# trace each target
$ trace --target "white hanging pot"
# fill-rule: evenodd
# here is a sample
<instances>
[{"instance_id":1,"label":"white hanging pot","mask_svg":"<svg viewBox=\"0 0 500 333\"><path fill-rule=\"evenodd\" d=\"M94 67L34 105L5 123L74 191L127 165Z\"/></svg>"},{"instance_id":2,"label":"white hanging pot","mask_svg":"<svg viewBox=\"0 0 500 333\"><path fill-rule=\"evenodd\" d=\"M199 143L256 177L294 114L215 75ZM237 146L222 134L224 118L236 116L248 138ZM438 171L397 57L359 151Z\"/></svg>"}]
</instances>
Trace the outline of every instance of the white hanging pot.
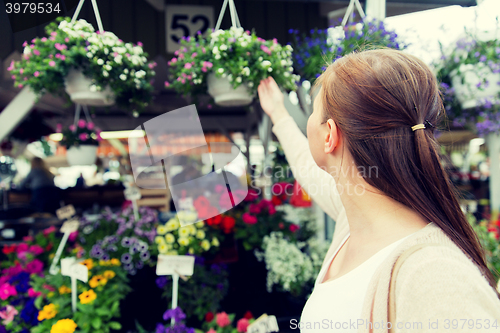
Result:
<instances>
[{"instance_id":1,"label":"white hanging pot","mask_svg":"<svg viewBox=\"0 0 500 333\"><path fill-rule=\"evenodd\" d=\"M72 166L75 165L92 165L95 163L98 146L92 145L81 145L75 146L70 147L67 151L67 158L68 164Z\"/></svg>"},{"instance_id":2,"label":"white hanging pot","mask_svg":"<svg viewBox=\"0 0 500 333\"><path fill-rule=\"evenodd\" d=\"M227 78L217 77L214 73L210 73L207 78L208 92L214 99L214 100L217 105L230 107L233 106L244 106L248 105L252 102L253 98L247 85L246 84L242 84L235 89L233 88L231 84Z\"/></svg>"},{"instance_id":3,"label":"white hanging pot","mask_svg":"<svg viewBox=\"0 0 500 333\"><path fill-rule=\"evenodd\" d=\"M473 108L477 106L483 105L486 98L490 99L495 99L498 104L499 100L500 86L496 83L500 81L500 73L494 73L485 65L480 63L478 64L472 64L462 65L450 73L451 81L457 97L461 104L463 109ZM489 83L486 87L483 83L483 78ZM478 84L481 84L482 88L478 88Z\"/></svg>"},{"instance_id":4,"label":"white hanging pot","mask_svg":"<svg viewBox=\"0 0 500 333\"><path fill-rule=\"evenodd\" d=\"M91 91L92 83L90 79L83 75L82 71L73 69L71 69L65 79L65 85L66 91L69 95L72 101L77 104L93 106L112 106L115 102L115 96L108 85L102 91Z\"/></svg>"}]
</instances>

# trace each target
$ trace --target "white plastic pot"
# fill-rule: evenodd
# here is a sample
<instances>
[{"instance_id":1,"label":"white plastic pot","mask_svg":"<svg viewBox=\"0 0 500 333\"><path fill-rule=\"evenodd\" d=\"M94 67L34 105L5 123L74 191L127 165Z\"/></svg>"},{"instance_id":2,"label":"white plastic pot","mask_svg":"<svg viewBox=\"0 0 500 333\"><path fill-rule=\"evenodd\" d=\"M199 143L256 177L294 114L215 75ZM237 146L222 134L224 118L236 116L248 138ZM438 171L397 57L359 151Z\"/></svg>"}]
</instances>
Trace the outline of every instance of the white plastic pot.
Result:
<instances>
[{"instance_id":1,"label":"white plastic pot","mask_svg":"<svg viewBox=\"0 0 500 333\"><path fill-rule=\"evenodd\" d=\"M96 106L112 106L115 102L115 95L107 85L104 90L98 91L91 91L90 86L91 88L92 83L90 79L83 75L82 71L71 69L65 79L65 89L74 103L83 105Z\"/></svg>"},{"instance_id":2,"label":"white plastic pot","mask_svg":"<svg viewBox=\"0 0 500 333\"><path fill-rule=\"evenodd\" d=\"M499 102L500 85L496 84L500 81L500 73L493 73L489 67L483 64L469 64L465 65L461 65L460 68L455 70L450 73L452 85L455 90L456 95L461 104L463 109L473 108L480 105L483 105L486 98L490 99L493 102ZM483 83L482 88L476 86L484 80L485 78L489 83L486 88Z\"/></svg>"},{"instance_id":3,"label":"white plastic pot","mask_svg":"<svg viewBox=\"0 0 500 333\"><path fill-rule=\"evenodd\" d=\"M216 104L222 106L244 106L248 105L252 102L253 98L247 85L246 84L242 84L235 89L232 86L228 79L226 78L217 77L214 73L210 73L207 80L208 89L208 93L213 97Z\"/></svg>"},{"instance_id":4,"label":"white plastic pot","mask_svg":"<svg viewBox=\"0 0 500 333\"><path fill-rule=\"evenodd\" d=\"M75 165L92 165L95 163L96 159L98 146L92 145L80 145L78 146L74 146L70 147L67 151L67 158L68 164L72 166Z\"/></svg>"}]
</instances>

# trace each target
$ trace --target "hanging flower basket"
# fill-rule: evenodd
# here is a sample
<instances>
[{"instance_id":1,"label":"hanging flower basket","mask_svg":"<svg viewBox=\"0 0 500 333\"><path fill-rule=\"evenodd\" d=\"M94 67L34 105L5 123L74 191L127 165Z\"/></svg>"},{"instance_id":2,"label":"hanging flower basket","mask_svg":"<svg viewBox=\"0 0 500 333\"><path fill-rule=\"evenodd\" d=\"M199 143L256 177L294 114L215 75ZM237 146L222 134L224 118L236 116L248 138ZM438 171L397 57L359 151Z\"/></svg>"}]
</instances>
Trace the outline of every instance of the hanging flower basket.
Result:
<instances>
[{"instance_id":1,"label":"hanging flower basket","mask_svg":"<svg viewBox=\"0 0 500 333\"><path fill-rule=\"evenodd\" d=\"M73 146L67 150L67 158L68 164L72 166L77 165L93 165L95 162L97 155L96 156L98 146L92 145L81 145L77 146Z\"/></svg>"},{"instance_id":2,"label":"hanging flower basket","mask_svg":"<svg viewBox=\"0 0 500 333\"><path fill-rule=\"evenodd\" d=\"M207 77L208 92L214 99L214 100L217 105L229 107L234 106L244 106L249 105L252 101L254 97L250 90L246 84L242 84L236 88L233 88L230 82L227 77L217 77L213 72Z\"/></svg>"},{"instance_id":3,"label":"hanging flower basket","mask_svg":"<svg viewBox=\"0 0 500 333\"><path fill-rule=\"evenodd\" d=\"M494 96L499 96L500 92L500 85L497 83L500 82L500 72L493 72L491 68L482 62L474 64L463 64L458 68L450 72L450 78L457 97L460 102L463 109L467 109L482 105L490 98Z\"/></svg>"},{"instance_id":4,"label":"hanging flower basket","mask_svg":"<svg viewBox=\"0 0 500 333\"><path fill-rule=\"evenodd\" d=\"M115 102L115 96L108 84L104 90L98 91L96 87L92 84L92 80L83 75L82 71L72 69L65 78L65 89L73 103L92 106L112 106Z\"/></svg>"}]
</instances>

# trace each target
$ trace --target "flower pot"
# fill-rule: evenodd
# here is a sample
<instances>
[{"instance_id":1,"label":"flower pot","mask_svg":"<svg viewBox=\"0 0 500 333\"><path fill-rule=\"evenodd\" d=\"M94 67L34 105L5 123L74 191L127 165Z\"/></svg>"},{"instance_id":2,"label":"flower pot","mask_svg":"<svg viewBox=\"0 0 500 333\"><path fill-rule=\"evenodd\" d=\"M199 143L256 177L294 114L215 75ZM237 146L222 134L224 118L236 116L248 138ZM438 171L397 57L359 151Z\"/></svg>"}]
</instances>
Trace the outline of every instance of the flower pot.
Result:
<instances>
[{"instance_id":1,"label":"flower pot","mask_svg":"<svg viewBox=\"0 0 500 333\"><path fill-rule=\"evenodd\" d=\"M457 69L450 73L453 88L455 89L455 93L462 106L463 109L467 109L482 105L484 105L486 99L490 99L494 104L499 102L500 85L496 84L500 81L500 73L493 73L489 67L481 63L479 64L472 64L462 65ZM483 83L483 78L489 83L486 87ZM477 87L481 84L482 88Z\"/></svg>"},{"instance_id":2,"label":"flower pot","mask_svg":"<svg viewBox=\"0 0 500 333\"><path fill-rule=\"evenodd\" d=\"M235 89L233 88L231 84L227 78L216 77L215 73L211 73L208 77L207 81L208 87L208 93L213 97L216 104L222 106L244 106L248 105L253 101L253 97L250 93L248 86L246 84L242 84Z\"/></svg>"},{"instance_id":3,"label":"flower pot","mask_svg":"<svg viewBox=\"0 0 500 333\"><path fill-rule=\"evenodd\" d=\"M69 165L91 165L95 163L97 150L98 146L92 145L79 145L78 147L74 146L70 147L67 151L67 160Z\"/></svg>"},{"instance_id":4,"label":"flower pot","mask_svg":"<svg viewBox=\"0 0 500 333\"><path fill-rule=\"evenodd\" d=\"M87 77L79 70L71 69L65 79L65 83L66 91L69 95L72 101L77 104L93 106L112 106L115 102L115 97L109 86L106 86L104 90L98 91L91 91L92 81Z\"/></svg>"}]
</instances>

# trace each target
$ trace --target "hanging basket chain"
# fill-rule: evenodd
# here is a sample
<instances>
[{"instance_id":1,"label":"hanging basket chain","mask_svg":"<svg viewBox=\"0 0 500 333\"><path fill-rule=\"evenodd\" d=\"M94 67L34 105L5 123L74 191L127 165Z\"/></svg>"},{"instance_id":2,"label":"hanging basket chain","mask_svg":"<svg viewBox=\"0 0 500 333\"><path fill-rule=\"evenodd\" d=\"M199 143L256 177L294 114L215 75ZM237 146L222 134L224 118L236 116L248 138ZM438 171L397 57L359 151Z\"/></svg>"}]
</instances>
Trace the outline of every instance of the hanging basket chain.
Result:
<instances>
[{"instance_id":1,"label":"hanging basket chain","mask_svg":"<svg viewBox=\"0 0 500 333\"><path fill-rule=\"evenodd\" d=\"M363 21L365 21L364 20L366 16L360 3L359 0L350 0L350 2L348 6L342 22L341 25L343 28L346 25L351 15L354 11L354 6L356 6L356 8L358 11Z\"/></svg>"},{"instance_id":2,"label":"hanging basket chain","mask_svg":"<svg viewBox=\"0 0 500 333\"><path fill-rule=\"evenodd\" d=\"M229 9L231 18L232 26L233 27L240 28L241 26L234 2L234 0L224 0L224 2L220 13L218 19L217 23L215 27L215 31L220 29L220 26L222 22L223 17L227 8L228 2L229 4Z\"/></svg>"},{"instance_id":3,"label":"hanging basket chain","mask_svg":"<svg viewBox=\"0 0 500 333\"><path fill-rule=\"evenodd\" d=\"M101 35L104 31L99 11L96 0L91 0L94 11L94 12L99 30L99 32ZM74 23L78 17L79 14L85 1L86 0L80 0L76 10L72 18L71 23Z\"/></svg>"},{"instance_id":4,"label":"hanging basket chain","mask_svg":"<svg viewBox=\"0 0 500 333\"><path fill-rule=\"evenodd\" d=\"M87 105L76 104L75 107L74 125L75 127L78 126L78 123L80 119L80 114L82 109L82 107L87 121L87 123L88 123L92 122L89 114Z\"/></svg>"}]
</instances>

